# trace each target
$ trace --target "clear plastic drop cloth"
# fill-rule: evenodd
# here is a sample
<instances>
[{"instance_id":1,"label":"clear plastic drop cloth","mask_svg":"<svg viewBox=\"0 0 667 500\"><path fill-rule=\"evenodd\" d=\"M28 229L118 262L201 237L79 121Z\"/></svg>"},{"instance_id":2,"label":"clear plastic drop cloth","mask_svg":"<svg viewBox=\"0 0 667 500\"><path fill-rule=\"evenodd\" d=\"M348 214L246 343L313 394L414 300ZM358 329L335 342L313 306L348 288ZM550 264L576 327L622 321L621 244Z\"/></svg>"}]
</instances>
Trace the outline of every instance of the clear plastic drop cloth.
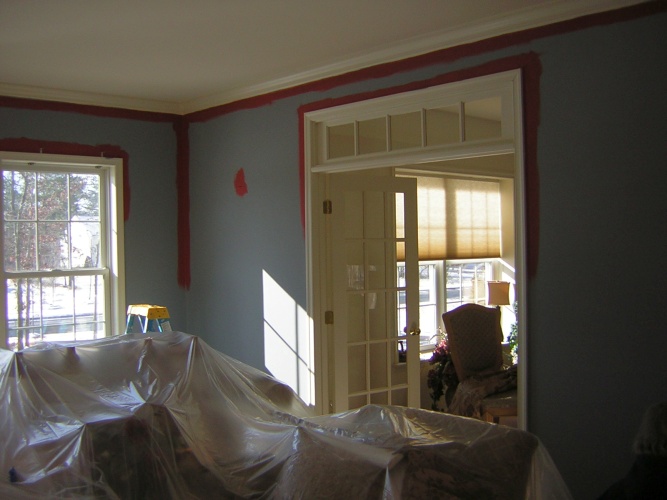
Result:
<instances>
[{"instance_id":1,"label":"clear plastic drop cloth","mask_svg":"<svg viewBox=\"0 0 667 500\"><path fill-rule=\"evenodd\" d=\"M384 499L459 498L466 499L571 498L546 449L534 435L511 428L425 410L392 406L372 406L333 415L315 416L285 384L213 349L197 337L179 331L160 334L132 334L76 344L43 344L18 352L0 350L0 417L2 433L0 499L64 498L125 499Z\"/></svg>"}]
</instances>

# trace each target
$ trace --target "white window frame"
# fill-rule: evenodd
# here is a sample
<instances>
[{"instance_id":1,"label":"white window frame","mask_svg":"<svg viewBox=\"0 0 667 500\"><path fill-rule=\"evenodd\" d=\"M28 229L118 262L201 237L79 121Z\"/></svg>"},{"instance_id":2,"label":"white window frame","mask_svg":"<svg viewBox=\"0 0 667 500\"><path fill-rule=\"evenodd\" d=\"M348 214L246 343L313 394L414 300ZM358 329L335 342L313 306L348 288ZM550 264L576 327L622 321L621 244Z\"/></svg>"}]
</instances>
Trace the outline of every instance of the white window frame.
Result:
<instances>
[{"instance_id":1,"label":"white window frame","mask_svg":"<svg viewBox=\"0 0 667 500\"><path fill-rule=\"evenodd\" d=\"M492 258L464 259L453 259L442 261L441 262L442 271L441 269L443 287L444 291L443 312L448 311L466 303L470 302L465 300L461 297L461 301L451 302L459 305L451 308L447 307L449 303L446 296L447 293L446 288L447 288L445 271L447 263L460 265L471 264L479 264L488 263L490 264L490 268L486 270L485 282L498 279L499 258ZM484 287L483 294L477 298L474 302L479 304L482 303L486 304L486 287Z\"/></svg>"},{"instance_id":2,"label":"white window frame","mask_svg":"<svg viewBox=\"0 0 667 500\"><path fill-rule=\"evenodd\" d=\"M104 330L107 336L117 335L124 332L125 320L125 269L124 246L123 173L124 167L122 159L93 157L5 152L0 152L0 165L3 170L29 170L69 172L94 172L100 174L100 214L102 221L101 243L104 247L100 254L102 258L100 266L104 268L105 282L105 312ZM0 268L1 277L0 282L0 313L4 319L0 324L0 347L7 348L7 280L16 275L5 272L4 263ZM0 238L0 255L4 255L4 238ZM4 216L0 220L0 231L4 231ZM40 277L41 273L31 272L29 277ZM58 271L58 275L66 275L67 271ZM46 274L53 275L47 270Z\"/></svg>"},{"instance_id":3,"label":"white window frame","mask_svg":"<svg viewBox=\"0 0 667 500\"><path fill-rule=\"evenodd\" d=\"M485 278L485 282L491 280L499 279L500 258L479 258L477 259L465 259L433 260L419 261L419 266L433 265L435 273L433 291L435 292L436 322L439 326L435 335L431 337L432 342L429 344L420 344L420 354L429 358L439 339L435 337L444 333L444 326L441 319L442 313L451 310L448 306L446 276L445 271L447 263L464 264L475 263L473 264L489 263L490 265ZM476 302L485 305L487 300L485 288L483 296L479 298ZM469 302L462 299L460 303L456 302L457 306ZM420 322L422 327L424 326L424 318L420 318ZM422 307L421 299L420 301L420 312Z\"/></svg>"}]
</instances>

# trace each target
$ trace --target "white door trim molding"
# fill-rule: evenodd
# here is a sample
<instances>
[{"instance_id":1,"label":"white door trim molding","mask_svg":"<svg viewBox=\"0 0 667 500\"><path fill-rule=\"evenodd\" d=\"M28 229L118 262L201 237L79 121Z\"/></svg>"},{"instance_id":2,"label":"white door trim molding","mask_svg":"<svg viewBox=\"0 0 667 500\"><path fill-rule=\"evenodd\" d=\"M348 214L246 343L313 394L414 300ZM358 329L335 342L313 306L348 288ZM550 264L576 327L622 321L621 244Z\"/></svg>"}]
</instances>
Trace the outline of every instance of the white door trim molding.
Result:
<instances>
[{"instance_id":1,"label":"white door trim molding","mask_svg":"<svg viewBox=\"0 0 667 500\"><path fill-rule=\"evenodd\" d=\"M324 321L324 312L331 306L332 298L325 285L328 280L326 265L327 253L324 237L327 229L322 217L318 217L327 193L327 173L391 167L415 167L445 160L514 153L516 291L519 304L519 374L519 427L526 429L527 406L526 401L527 353L525 336L527 295L526 291L527 275L526 256L525 185L521 69L510 71L349 104L304 113L304 184L307 296L307 309L311 322L315 359L316 412L325 414L331 410L329 404L333 381L329 380L330 346L330 332ZM424 108L426 104L434 105L449 104L456 100L497 94L503 95L502 116L502 136L480 141L432 147L423 143L422 147L332 159L326 156L326 126L350 122L355 123L363 119Z\"/></svg>"}]
</instances>

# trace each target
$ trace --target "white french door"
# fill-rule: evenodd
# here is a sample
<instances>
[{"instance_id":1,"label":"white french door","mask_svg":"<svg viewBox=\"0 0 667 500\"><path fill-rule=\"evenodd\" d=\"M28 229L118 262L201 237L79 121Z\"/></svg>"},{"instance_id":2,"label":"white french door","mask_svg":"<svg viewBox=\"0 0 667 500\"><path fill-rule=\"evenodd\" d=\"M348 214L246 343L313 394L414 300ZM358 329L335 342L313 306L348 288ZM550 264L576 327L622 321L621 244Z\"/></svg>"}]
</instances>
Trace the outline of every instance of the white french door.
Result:
<instances>
[{"instance_id":1,"label":"white french door","mask_svg":"<svg viewBox=\"0 0 667 500\"><path fill-rule=\"evenodd\" d=\"M389 404L419 407L419 287L417 241L417 192L415 179L339 173L330 176L331 222L329 251L333 302L333 361L329 375L333 378L334 412L357 408L367 404ZM398 324L398 301L405 303L407 310L407 324ZM398 281L397 262L403 255L406 263L405 277ZM397 231L397 218L401 222Z\"/></svg>"}]
</instances>

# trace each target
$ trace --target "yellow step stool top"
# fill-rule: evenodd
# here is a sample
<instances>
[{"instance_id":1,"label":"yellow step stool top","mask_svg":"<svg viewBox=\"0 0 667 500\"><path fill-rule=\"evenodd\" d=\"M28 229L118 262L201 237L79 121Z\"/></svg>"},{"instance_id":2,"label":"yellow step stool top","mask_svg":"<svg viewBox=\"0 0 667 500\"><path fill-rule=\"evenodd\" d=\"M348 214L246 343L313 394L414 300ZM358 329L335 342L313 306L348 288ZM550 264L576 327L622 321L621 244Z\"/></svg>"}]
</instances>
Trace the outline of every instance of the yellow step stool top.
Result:
<instances>
[{"instance_id":1,"label":"yellow step stool top","mask_svg":"<svg viewBox=\"0 0 667 500\"><path fill-rule=\"evenodd\" d=\"M167 308L163 306L152 305L146 304L140 304L136 305L129 305L127 311L127 315L137 315L142 316L149 320L160 319L169 319L169 314Z\"/></svg>"}]
</instances>

